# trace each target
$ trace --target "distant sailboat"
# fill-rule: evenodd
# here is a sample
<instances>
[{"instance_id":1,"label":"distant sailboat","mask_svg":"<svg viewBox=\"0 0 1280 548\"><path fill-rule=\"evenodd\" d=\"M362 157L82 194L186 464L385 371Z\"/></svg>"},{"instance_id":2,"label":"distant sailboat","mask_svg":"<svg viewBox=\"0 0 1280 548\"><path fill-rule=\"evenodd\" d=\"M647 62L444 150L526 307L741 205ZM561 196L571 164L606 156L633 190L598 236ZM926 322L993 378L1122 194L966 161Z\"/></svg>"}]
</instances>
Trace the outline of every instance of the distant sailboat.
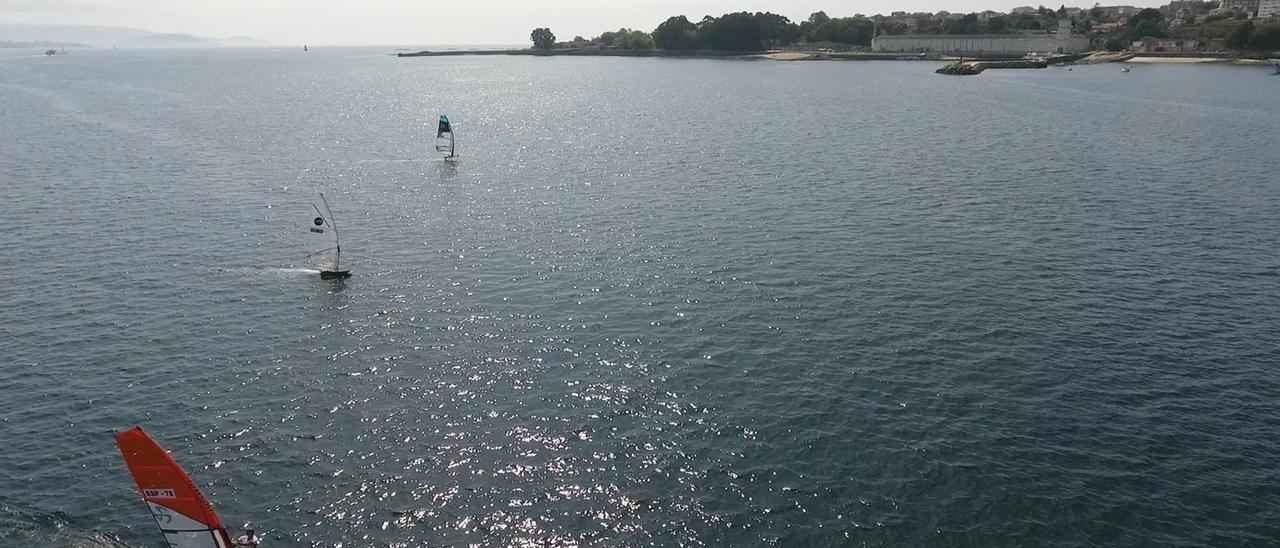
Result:
<instances>
[{"instance_id":1,"label":"distant sailboat","mask_svg":"<svg viewBox=\"0 0 1280 548\"><path fill-rule=\"evenodd\" d=\"M308 224L308 241L309 256L320 271L321 279L338 279L350 277L350 272L341 269L341 251L338 232L331 211L323 194L319 194L319 203L312 203L315 216Z\"/></svg>"},{"instance_id":2,"label":"distant sailboat","mask_svg":"<svg viewBox=\"0 0 1280 548\"><path fill-rule=\"evenodd\" d=\"M456 157L456 141L448 117L442 114L439 118L436 142L436 148L437 152L444 153L446 159L452 159Z\"/></svg>"},{"instance_id":3,"label":"distant sailboat","mask_svg":"<svg viewBox=\"0 0 1280 548\"><path fill-rule=\"evenodd\" d=\"M171 456L141 428L135 428L115 434L116 443L131 475L168 545L172 548L229 548L231 543L222 521L193 481Z\"/></svg>"},{"instance_id":4,"label":"distant sailboat","mask_svg":"<svg viewBox=\"0 0 1280 548\"><path fill-rule=\"evenodd\" d=\"M1125 73L1130 73L1131 71L1131 67L1127 65L1122 68L1122 72Z\"/></svg>"},{"instance_id":5,"label":"distant sailboat","mask_svg":"<svg viewBox=\"0 0 1280 548\"><path fill-rule=\"evenodd\" d=\"M1280 75L1280 59L1271 59L1271 61L1274 65L1275 66L1275 70L1274 74Z\"/></svg>"},{"instance_id":6,"label":"distant sailboat","mask_svg":"<svg viewBox=\"0 0 1280 548\"><path fill-rule=\"evenodd\" d=\"M306 44L304 44L304 52L310 51L308 49L308 48Z\"/></svg>"}]
</instances>

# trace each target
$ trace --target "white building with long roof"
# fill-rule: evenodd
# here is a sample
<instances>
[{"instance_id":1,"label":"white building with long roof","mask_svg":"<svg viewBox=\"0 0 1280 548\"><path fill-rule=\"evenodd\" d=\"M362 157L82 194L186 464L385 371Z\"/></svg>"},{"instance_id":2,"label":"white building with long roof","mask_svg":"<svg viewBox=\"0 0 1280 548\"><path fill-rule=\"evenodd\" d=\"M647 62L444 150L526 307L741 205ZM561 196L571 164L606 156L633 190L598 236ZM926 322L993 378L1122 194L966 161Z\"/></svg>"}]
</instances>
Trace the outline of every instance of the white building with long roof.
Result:
<instances>
[{"instance_id":1,"label":"white building with long roof","mask_svg":"<svg viewBox=\"0 0 1280 548\"><path fill-rule=\"evenodd\" d=\"M1074 34L1069 19L1061 19L1056 33L979 34L971 35L915 34L877 36L873 39L872 50L878 53L929 53L952 54L1024 54L1032 52L1039 53L1077 53L1089 50L1090 42L1088 38Z\"/></svg>"}]
</instances>

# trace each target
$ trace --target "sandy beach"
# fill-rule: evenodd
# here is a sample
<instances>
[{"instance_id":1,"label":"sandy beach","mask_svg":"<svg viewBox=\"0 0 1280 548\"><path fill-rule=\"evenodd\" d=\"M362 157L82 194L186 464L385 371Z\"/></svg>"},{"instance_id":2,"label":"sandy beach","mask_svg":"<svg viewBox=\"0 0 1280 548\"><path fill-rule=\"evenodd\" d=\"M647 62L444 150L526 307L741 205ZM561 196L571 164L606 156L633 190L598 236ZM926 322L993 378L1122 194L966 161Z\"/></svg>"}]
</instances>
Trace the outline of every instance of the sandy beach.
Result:
<instances>
[{"instance_id":1,"label":"sandy beach","mask_svg":"<svg viewBox=\"0 0 1280 548\"><path fill-rule=\"evenodd\" d=\"M1126 62L1137 64L1224 64L1247 65L1267 65L1271 63L1267 60L1251 59L1229 59L1205 57L1147 57L1137 56Z\"/></svg>"},{"instance_id":2,"label":"sandy beach","mask_svg":"<svg viewBox=\"0 0 1280 548\"><path fill-rule=\"evenodd\" d=\"M812 52L800 52L772 52L756 56L757 58L784 61L789 61L810 60L816 57L819 54Z\"/></svg>"}]
</instances>

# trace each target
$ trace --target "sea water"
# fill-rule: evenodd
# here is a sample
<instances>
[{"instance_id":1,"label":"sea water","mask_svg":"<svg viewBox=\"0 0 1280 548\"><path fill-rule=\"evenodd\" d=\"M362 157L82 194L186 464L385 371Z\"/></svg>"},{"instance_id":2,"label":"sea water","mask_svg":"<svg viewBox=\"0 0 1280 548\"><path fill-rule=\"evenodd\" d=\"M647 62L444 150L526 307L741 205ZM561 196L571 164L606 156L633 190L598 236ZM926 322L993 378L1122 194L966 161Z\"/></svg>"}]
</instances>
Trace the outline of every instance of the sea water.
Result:
<instances>
[{"instance_id":1,"label":"sea water","mask_svg":"<svg viewBox=\"0 0 1280 548\"><path fill-rule=\"evenodd\" d=\"M141 424L185 466L232 528L252 524L274 546L812 546L1257 545L1280 539L1280 245L1279 92L1268 67L1110 65L941 77L930 62L785 63L714 60L492 57L394 58L382 50L292 50L80 51L51 57L15 52L0 59L0 545L154 546L160 538L113 444L112 431ZM303 239L315 190L324 191L338 222L350 280L325 282L308 269ZM434 153L434 121L443 112L454 122L460 159L446 164Z\"/></svg>"}]
</instances>

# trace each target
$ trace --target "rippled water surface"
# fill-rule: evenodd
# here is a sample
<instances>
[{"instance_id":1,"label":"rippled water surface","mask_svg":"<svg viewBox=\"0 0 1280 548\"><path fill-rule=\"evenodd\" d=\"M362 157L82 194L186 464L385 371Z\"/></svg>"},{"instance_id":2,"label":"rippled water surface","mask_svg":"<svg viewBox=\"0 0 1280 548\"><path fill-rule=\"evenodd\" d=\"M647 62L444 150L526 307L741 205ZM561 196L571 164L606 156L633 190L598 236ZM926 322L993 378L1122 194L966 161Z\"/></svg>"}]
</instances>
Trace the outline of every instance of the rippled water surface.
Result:
<instances>
[{"instance_id":1,"label":"rippled water surface","mask_svg":"<svg viewBox=\"0 0 1280 548\"><path fill-rule=\"evenodd\" d=\"M971 78L935 77L933 63L802 63L588 58L393 58L377 50L88 51L50 57L8 53L0 58L0 352L0 545L154 546L159 539L113 445L111 431L140 423L175 453L231 525L254 524L274 546L834 546L1261 545L1280 539L1280 245L1279 81L1265 68L1157 66L998 71ZM306 270L301 239L313 191L325 191L340 223L352 279L331 283ZM448 113L458 131L460 162L444 164L431 149L439 113Z\"/></svg>"}]
</instances>

